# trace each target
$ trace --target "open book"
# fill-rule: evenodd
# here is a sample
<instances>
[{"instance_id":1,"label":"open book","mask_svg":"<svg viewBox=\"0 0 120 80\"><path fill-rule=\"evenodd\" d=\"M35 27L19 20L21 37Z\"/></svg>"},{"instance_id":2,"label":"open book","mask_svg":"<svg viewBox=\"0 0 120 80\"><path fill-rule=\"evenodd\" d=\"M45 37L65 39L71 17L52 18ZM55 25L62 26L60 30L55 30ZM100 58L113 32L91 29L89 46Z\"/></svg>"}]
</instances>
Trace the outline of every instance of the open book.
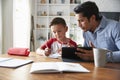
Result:
<instances>
[{"instance_id":1,"label":"open book","mask_svg":"<svg viewBox=\"0 0 120 80\"><path fill-rule=\"evenodd\" d=\"M33 63L30 70L30 73L47 73L60 72L91 72L79 64L77 63L61 62L35 62L37 63Z\"/></svg>"},{"instance_id":2,"label":"open book","mask_svg":"<svg viewBox=\"0 0 120 80\"><path fill-rule=\"evenodd\" d=\"M15 68L22 66L29 63L33 62L33 60L27 60L21 59L7 58L0 58L0 67L4 67Z\"/></svg>"}]
</instances>

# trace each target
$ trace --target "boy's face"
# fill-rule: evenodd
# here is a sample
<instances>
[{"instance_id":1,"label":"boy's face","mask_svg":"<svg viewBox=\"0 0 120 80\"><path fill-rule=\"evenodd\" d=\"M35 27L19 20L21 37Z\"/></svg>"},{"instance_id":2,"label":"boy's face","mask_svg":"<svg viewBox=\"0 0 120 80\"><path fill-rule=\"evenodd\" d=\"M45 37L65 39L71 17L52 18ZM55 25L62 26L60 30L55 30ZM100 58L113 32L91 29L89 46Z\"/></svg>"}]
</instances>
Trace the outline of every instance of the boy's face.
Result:
<instances>
[{"instance_id":1,"label":"boy's face","mask_svg":"<svg viewBox=\"0 0 120 80\"><path fill-rule=\"evenodd\" d=\"M88 18L83 16L81 12L80 14L76 14L76 16L78 23L79 27L85 32L87 31L91 31L92 30L93 22L94 18L91 17L88 21Z\"/></svg>"},{"instance_id":2,"label":"boy's face","mask_svg":"<svg viewBox=\"0 0 120 80\"><path fill-rule=\"evenodd\" d=\"M67 31L67 27L60 24L55 25L51 26L51 30L55 38L57 38L57 40L61 40L60 41L64 39Z\"/></svg>"}]
</instances>

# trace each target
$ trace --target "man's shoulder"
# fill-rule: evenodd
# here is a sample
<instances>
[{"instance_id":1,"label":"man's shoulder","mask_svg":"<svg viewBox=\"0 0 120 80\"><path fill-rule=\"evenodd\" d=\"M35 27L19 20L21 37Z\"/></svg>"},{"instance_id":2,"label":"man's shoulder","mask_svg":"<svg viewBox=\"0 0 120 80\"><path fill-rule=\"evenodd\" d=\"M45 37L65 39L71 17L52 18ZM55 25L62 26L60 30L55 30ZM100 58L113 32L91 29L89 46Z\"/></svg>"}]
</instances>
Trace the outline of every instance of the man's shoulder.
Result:
<instances>
[{"instance_id":1,"label":"man's shoulder","mask_svg":"<svg viewBox=\"0 0 120 80\"><path fill-rule=\"evenodd\" d=\"M110 18L103 17L104 23L105 21L107 25L116 26L116 24L120 24L120 22L113 19L108 19Z\"/></svg>"},{"instance_id":2,"label":"man's shoulder","mask_svg":"<svg viewBox=\"0 0 120 80\"><path fill-rule=\"evenodd\" d=\"M109 20L106 25L108 26L108 28L112 30L117 29L119 30L120 28L120 22L113 20L109 19Z\"/></svg>"}]
</instances>

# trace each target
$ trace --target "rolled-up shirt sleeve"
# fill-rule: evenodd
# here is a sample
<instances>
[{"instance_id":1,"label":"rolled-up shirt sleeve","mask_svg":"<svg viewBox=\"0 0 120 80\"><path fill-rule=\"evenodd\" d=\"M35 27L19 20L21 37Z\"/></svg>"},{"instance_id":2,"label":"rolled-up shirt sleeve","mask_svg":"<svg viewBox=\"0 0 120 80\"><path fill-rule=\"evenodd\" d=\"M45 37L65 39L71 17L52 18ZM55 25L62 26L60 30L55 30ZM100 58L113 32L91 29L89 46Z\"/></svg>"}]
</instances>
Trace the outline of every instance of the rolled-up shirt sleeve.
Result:
<instances>
[{"instance_id":1,"label":"rolled-up shirt sleeve","mask_svg":"<svg viewBox=\"0 0 120 80\"><path fill-rule=\"evenodd\" d=\"M113 35L112 35L114 39L115 43L116 47L117 45L118 50L116 51L111 52L107 53L107 58L108 62L120 62L120 23L116 24L115 28L112 32ZM112 45L111 44L111 46L112 46Z\"/></svg>"},{"instance_id":2,"label":"rolled-up shirt sleeve","mask_svg":"<svg viewBox=\"0 0 120 80\"><path fill-rule=\"evenodd\" d=\"M108 52L107 55L107 62L120 62L120 51L116 51L112 52Z\"/></svg>"}]
</instances>

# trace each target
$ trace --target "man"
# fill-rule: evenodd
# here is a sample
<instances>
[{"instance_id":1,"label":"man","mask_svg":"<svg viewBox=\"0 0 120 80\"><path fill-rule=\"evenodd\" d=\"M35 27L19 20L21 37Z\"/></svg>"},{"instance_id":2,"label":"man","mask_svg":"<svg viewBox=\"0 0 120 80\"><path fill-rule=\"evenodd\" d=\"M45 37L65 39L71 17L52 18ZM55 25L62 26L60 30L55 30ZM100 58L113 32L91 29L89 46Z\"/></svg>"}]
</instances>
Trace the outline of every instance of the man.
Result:
<instances>
[{"instance_id":1,"label":"man","mask_svg":"<svg viewBox=\"0 0 120 80\"><path fill-rule=\"evenodd\" d=\"M86 2L82 3L84 4L79 5L74 8L74 12L76 13L75 15L76 17L80 28L84 31L83 35L85 42L84 40L84 45L85 47L89 47L104 48L112 51L113 52L108 52L107 55L107 61L110 62L120 62L120 22L119 22L105 18L104 16L100 16L99 14L99 10L97 6L94 2L88 1ZM81 52L76 52L77 55L82 59L88 61L93 61L93 53L92 49L91 51L80 49L76 49Z\"/></svg>"}]
</instances>

